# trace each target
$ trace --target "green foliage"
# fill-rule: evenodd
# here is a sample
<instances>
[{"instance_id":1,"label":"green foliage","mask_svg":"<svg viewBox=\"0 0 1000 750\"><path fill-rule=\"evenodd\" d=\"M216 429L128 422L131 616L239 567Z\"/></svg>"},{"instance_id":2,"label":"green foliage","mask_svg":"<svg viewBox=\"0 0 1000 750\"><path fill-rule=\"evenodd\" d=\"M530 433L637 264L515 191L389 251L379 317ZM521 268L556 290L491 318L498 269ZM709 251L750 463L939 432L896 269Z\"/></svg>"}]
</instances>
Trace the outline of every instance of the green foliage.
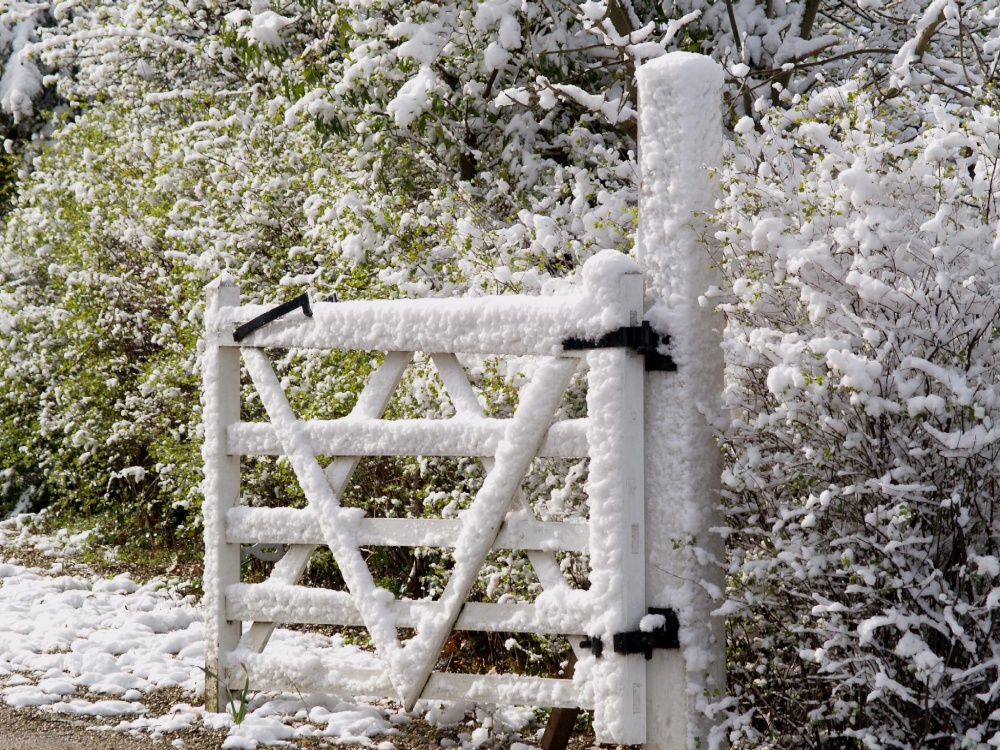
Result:
<instances>
[{"instance_id":1,"label":"green foliage","mask_svg":"<svg viewBox=\"0 0 1000 750\"><path fill-rule=\"evenodd\" d=\"M17 192L18 166L19 159L16 154L0 153L0 220L5 217Z\"/></svg>"},{"instance_id":2,"label":"green foliage","mask_svg":"<svg viewBox=\"0 0 1000 750\"><path fill-rule=\"evenodd\" d=\"M238 725L242 724L249 712L250 703L257 694L250 691L250 687L249 676L246 674L243 685L237 693L227 686L224 687L227 697L229 710L235 724ZM218 681L219 677L213 671L206 667L200 667L205 674L206 678Z\"/></svg>"},{"instance_id":3,"label":"green foliage","mask_svg":"<svg viewBox=\"0 0 1000 750\"><path fill-rule=\"evenodd\" d=\"M277 302L305 290L320 298L336 293L340 299L538 290L555 276L569 274L595 247L626 246L635 219L627 136L569 100L540 109L496 105L495 95L521 78L513 67L489 68L483 50L498 35L501 18L470 4L457 14L431 4L372 3L364 10L313 2L285 8L274 37L263 33L237 3L187 9L130 3L128 23L144 30L108 50L72 33L43 56L51 69L73 64L81 74L57 79L61 96L82 106L76 120L63 115L23 181L3 233L0 376L0 447L6 455L0 508L55 504L63 513L101 514L112 541L176 543L197 534L200 472L199 344L203 285L225 270L234 276L248 302ZM483 475L473 463L435 460L361 472L357 502L369 502L374 513L399 514L401 498L415 494L426 513L462 507ZM334 418L346 413L375 362L366 353L274 354L275 369L292 384L291 404L304 417ZM602 79L589 51L532 57L524 42L557 32L538 6L519 14L520 48L507 31L504 44L551 80ZM298 503L287 464L264 460L248 464L245 487L248 503ZM435 415L449 406L418 365L391 411L399 415ZM437 65L425 98L407 99L407 86L425 69L422 26L452 41L449 56ZM477 380L490 411L510 412L516 375L486 361ZM115 4L77 7L55 23L113 30L124 18ZM559 19L577 34L591 35L568 10ZM246 390L246 419L260 418L260 406Z\"/></svg>"},{"instance_id":4,"label":"green foliage","mask_svg":"<svg viewBox=\"0 0 1000 750\"><path fill-rule=\"evenodd\" d=\"M40 501L55 500L67 510L119 513L123 537L190 534L194 529L200 457L197 355L203 286L224 268L232 266L248 295L281 294L281 281L302 270L324 288L311 257L299 252L304 227L285 197L310 177L323 161L324 149L314 131L277 139L265 129L223 128L210 139L214 152L202 151L205 159L185 164L181 148L189 134L178 134L198 116L212 116L214 102L206 96L179 111L170 105L134 112L106 103L64 127L59 139L38 159L7 226L4 266L6 333L3 397L8 413L23 415L5 422L0 441L19 448L6 454L24 457L24 463L10 468L4 498L9 505L29 493ZM349 360L338 362L351 383L328 378L318 390L349 390L365 372ZM299 358L279 363L280 371L307 378L321 363ZM275 146L287 148L280 163L269 157ZM229 189L240 180L237 205ZM300 258L273 264L271 257ZM254 166L253 180L244 177Z\"/></svg>"}]
</instances>

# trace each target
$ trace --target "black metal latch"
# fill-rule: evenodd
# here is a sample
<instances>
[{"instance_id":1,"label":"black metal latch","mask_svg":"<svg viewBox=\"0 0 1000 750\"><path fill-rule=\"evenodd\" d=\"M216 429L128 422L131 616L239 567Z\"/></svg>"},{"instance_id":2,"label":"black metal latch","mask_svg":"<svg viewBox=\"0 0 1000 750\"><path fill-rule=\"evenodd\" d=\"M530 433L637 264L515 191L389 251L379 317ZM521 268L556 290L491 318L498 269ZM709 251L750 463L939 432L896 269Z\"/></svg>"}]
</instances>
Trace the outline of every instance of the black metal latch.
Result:
<instances>
[{"instance_id":1,"label":"black metal latch","mask_svg":"<svg viewBox=\"0 0 1000 750\"><path fill-rule=\"evenodd\" d=\"M650 631L631 631L613 634L613 649L615 653L626 655L642 653L647 660L652 658L653 648L675 649L680 647L679 636L679 622L675 612L671 609L657 608L649 608L649 615L661 615L664 619L663 624ZM597 659L603 655L603 642L599 636L591 636L580 642L580 647L590 649Z\"/></svg>"},{"instance_id":2,"label":"black metal latch","mask_svg":"<svg viewBox=\"0 0 1000 750\"><path fill-rule=\"evenodd\" d=\"M643 320L639 326L625 326L606 334L596 341L572 337L563 341L563 349L569 351L588 350L598 348L629 348L645 356L645 371L676 371L676 366L671 357L658 351L660 346L669 344L670 340L668 335L659 333L653 329L649 321Z\"/></svg>"},{"instance_id":3,"label":"black metal latch","mask_svg":"<svg viewBox=\"0 0 1000 750\"><path fill-rule=\"evenodd\" d=\"M305 316L312 318L313 314L309 301L308 292L271 309L236 328L233 334L234 341L238 342L268 324L301 307Z\"/></svg>"}]
</instances>

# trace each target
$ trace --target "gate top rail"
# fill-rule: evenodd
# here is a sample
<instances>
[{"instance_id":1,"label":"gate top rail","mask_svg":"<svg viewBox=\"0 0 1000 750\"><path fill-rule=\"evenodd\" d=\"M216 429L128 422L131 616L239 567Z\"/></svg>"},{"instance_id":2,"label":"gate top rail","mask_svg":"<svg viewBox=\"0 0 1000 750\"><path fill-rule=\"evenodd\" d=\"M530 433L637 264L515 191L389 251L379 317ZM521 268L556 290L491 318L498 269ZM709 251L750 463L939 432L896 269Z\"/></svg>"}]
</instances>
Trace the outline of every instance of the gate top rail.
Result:
<instances>
[{"instance_id":1,"label":"gate top rail","mask_svg":"<svg viewBox=\"0 0 1000 750\"><path fill-rule=\"evenodd\" d=\"M274 309L268 305L246 305L220 308L214 320L207 321L209 328L218 335L217 345L288 348L444 352L525 355L553 355L562 353L565 339L596 339L620 325L621 313L616 279L622 274L639 272L636 262L621 253L606 249L584 263L580 288L567 296L495 296L439 299L435 298L313 303L310 317L294 312L250 333L237 342L233 337L234 329Z\"/></svg>"}]
</instances>

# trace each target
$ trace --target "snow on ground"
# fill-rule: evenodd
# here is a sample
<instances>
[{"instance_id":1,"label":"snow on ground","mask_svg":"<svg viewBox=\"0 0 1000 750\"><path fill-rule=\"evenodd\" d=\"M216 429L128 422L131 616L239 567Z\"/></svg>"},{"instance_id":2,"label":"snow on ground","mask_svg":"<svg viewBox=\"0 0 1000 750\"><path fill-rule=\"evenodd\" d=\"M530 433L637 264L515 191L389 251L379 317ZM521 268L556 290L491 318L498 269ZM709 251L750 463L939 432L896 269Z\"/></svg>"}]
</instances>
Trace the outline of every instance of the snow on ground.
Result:
<instances>
[{"instance_id":1,"label":"snow on ground","mask_svg":"<svg viewBox=\"0 0 1000 750\"><path fill-rule=\"evenodd\" d=\"M52 712L120 719L113 731L139 731L162 737L195 725L229 730L222 748L255 748L309 738L328 738L338 744L355 742L390 750L401 725L409 723L413 717L388 707L334 696L262 694L251 699L247 715L238 725L230 714L207 713L200 705L204 687L202 614L196 600L166 578L138 584L127 573L113 578L67 572L64 560L78 555L90 533L73 535L63 530L51 537L38 534L32 516L21 515L0 523L0 686L0 700L12 707L30 706ZM278 629L269 647L300 653L305 649L337 652L337 657L359 664L374 657L337 637ZM189 696L191 702L175 704L166 714L157 716L144 705L158 690L179 689ZM468 706L417 706L422 717L442 725L464 720ZM520 729L526 718L524 710L486 718L495 730ZM480 727L450 744L473 748L492 738L488 727ZM53 561L46 567L25 565L16 557L20 548Z\"/></svg>"}]
</instances>

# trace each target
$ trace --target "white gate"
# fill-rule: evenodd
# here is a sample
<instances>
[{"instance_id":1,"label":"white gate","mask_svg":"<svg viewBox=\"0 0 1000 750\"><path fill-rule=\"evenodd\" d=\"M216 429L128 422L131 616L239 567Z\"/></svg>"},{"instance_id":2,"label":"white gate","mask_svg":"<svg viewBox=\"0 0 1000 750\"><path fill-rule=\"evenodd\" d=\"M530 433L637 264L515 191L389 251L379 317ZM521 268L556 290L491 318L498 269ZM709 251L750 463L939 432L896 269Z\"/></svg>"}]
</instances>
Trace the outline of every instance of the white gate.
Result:
<instances>
[{"instance_id":1,"label":"white gate","mask_svg":"<svg viewBox=\"0 0 1000 750\"><path fill-rule=\"evenodd\" d=\"M651 626L663 625L663 618L646 618L643 463L644 355L635 350L642 334L643 282L636 266L621 254L605 251L584 265L580 293L567 296L319 303L294 310L239 305L239 289L222 279L209 286L203 366L205 403L205 582L207 663L221 681L207 680L206 705L223 710L225 688L281 689L390 697L411 708L418 699L467 700L505 704L593 708L598 740L632 745L646 741L646 670ZM361 457L374 455L479 456L488 474L469 508L456 520L369 518L339 502ZM264 347L380 351L386 354L345 419L308 421L297 419L266 355ZM567 635L578 660L572 680L509 675L465 675L434 670L441 651L454 629ZM276 624L287 622L365 626L381 663L379 670L362 670L304 660L300 665L269 656L266 644ZM364 545L452 548L454 563L445 591L435 600L403 601L377 586L358 546ZM520 485L535 456L589 458L587 524L539 522L521 494ZM535 356L539 358L510 419L487 418L457 354ZM524 549L544 590L534 602L513 604L466 602L491 549ZM381 419L415 351L428 354L457 412L451 419ZM286 455L307 499L306 508L263 508L240 505L240 456ZM291 545L265 583L240 582L241 544ZM348 593L298 585L314 549L328 546L347 584ZM564 393L577 370L588 377L587 418L557 419ZM553 552L588 552L591 568L589 589L575 589L566 581ZM257 423L240 422L241 358L270 421ZM316 456L336 456L324 470ZM653 357L658 337L643 343ZM416 633L403 643L400 627Z\"/></svg>"},{"instance_id":2,"label":"white gate","mask_svg":"<svg viewBox=\"0 0 1000 750\"><path fill-rule=\"evenodd\" d=\"M713 528L723 525L717 502L721 468L710 425L723 386L719 323L701 296L719 281L710 258L712 231L705 219L714 204L713 172L722 152L720 109L724 72L708 58L679 51L645 63L638 71L640 170L637 255L645 272L647 317L673 329L677 373L643 373L643 359L634 352L643 309L641 276L618 255L599 255L584 268L585 286L577 296L319 304L276 320L263 307L241 307L238 288L221 280L210 288L206 313L205 392L206 664L222 681L206 680L206 704L222 711L224 686L302 690L392 697L409 707L419 698L593 708L599 741L644 744L650 750L714 745L711 703L725 691L724 626L714 613L723 584L724 546ZM479 456L490 474L461 521L365 518L339 501L361 456L389 454ZM297 420L262 348L372 349L386 352L384 363L368 382L349 417L328 422ZM439 650L453 629L566 634L579 660L572 681L505 675L467 676L434 671ZM369 631L382 667L368 671L305 660L300 665L275 659L265 648L276 624L284 622L364 625ZM444 593L434 601L398 601L376 585L357 547L362 544L453 548L455 565ZM518 487L534 456L588 457L590 516L586 525L540 523L520 495ZM487 419L456 353L542 357L509 420ZM545 591L531 604L470 604L466 598L491 547L525 550ZM380 420L414 351L429 354L458 413L452 420ZM259 454L287 455L309 502L302 510L250 508L240 505L240 456ZM329 546L351 593L312 589L297 585L315 547ZM240 583L240 554L243 544L291 545L266 583ZM585 419L556 419L560 398L583 358L587 364L589 413ZM572 590L551 555L560 550L588 552L592 568L588 591ZM240 422L241 354L270 420L260 425ZM673 633L658 617L645 617L647 603L659 614L677 610ZM235 328L270 318L269 324L234 340ZM597 347L570 351L570 339L588 340ZM337 456L323 471L316 456ZM398 628L417 632L403 643Z\"/></svg>"}]
</instances>

